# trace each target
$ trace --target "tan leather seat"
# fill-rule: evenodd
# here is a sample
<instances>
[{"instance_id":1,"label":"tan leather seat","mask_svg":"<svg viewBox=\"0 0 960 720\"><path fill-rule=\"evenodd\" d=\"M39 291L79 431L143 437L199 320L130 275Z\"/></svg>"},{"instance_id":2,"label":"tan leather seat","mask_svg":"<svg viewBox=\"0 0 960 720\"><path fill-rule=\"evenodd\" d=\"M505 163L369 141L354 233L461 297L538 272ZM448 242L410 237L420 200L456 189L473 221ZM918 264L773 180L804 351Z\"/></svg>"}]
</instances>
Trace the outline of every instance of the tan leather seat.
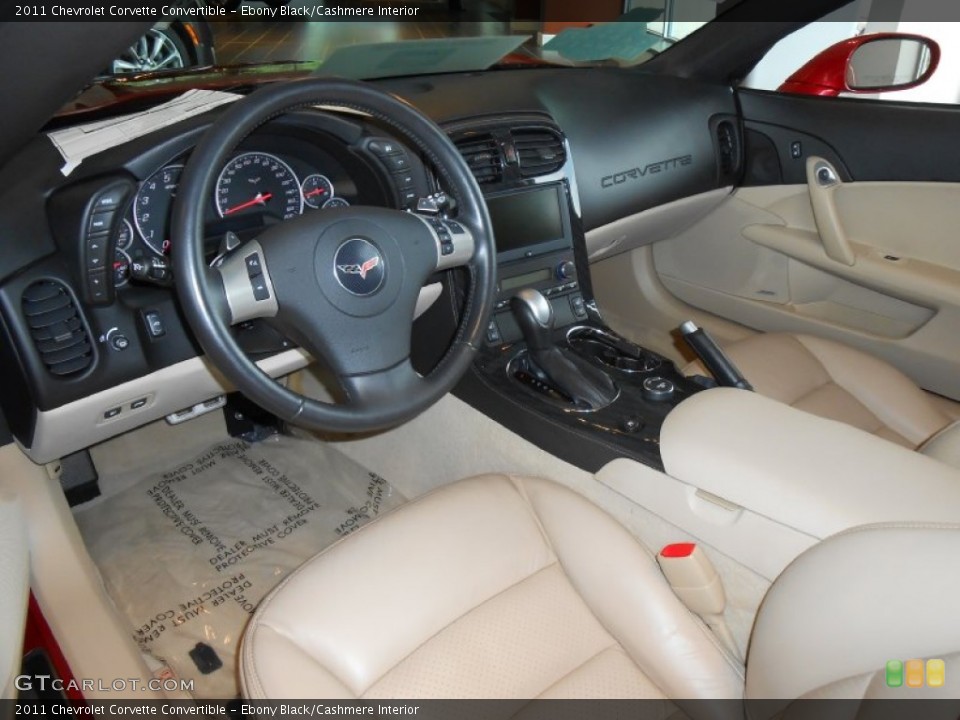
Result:
<instances>
[{"instance_id":1,"label":"tan leather seat","mask_svg":"<svg viewBox=\"0 0 960 720\"><path fill-rule=\"evenodd\" d=\"M678 602L650 554L610 517L572 491L545 480L490 475L454 483L383 516L306 563L263 601L246 630L240 657L243 696L253 699L512 698L743 698L744 681L740 665L728 657L705 627ZM953 622L960 579L951 569L960 551L960 526L868 528L838 536L810 549L782 574L762 604L751 643L745 689L751 698L864 697L876 695L887 659L922 657L953 658L960 646L960 623ZM960 697L960 673L955 672L947 697ZM707 705L700 710L723 714L730 706Z\"/></svg>"},{"instance_id":2,"label":"tan leather seat","mask_svg":"<svg viewBox=\"0 0 960 720\"><path fill-rule=\"evenodd\" d=\"M606 514L572 491L545 480L487 475L456 483L408 504L361 529L304 565L262 603L247 629L242 651L242 687L247 698L387 698L740 697L743 681L737 663L726 656L713 636L674 596L650 553Z\"/></svg>"},{"instance_id":3,"label":"tan leather seat","mask_svg":"<svg viewBox=\"0 0 960 720\"><path fill-rule=\"evenodd\" d=\"M845 345L813 336L775 333L754 335L723 348L757 392L813 414L848 424L915 450L950 423L951 419L938 409L920 388L904 374L884 361ZM695 361L684 369L685 375L706 374L701 364Z\"/></svg>"}]
</instances>

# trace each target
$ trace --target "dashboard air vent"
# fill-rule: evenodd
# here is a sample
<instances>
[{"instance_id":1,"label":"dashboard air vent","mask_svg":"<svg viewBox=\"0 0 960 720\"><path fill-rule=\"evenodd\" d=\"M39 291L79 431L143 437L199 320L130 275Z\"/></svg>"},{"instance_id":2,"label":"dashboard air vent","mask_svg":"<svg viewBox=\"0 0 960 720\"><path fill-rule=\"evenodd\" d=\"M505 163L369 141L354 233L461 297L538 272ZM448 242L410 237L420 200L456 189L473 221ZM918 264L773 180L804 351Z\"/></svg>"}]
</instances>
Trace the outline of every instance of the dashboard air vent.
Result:
<instances>
[{"instance_id":1,"label":"dashboard air vent","mask_svg":"<svg viewBox=\"0 0 960 720\"><path fill-rule=\"evenodd\" d=\"M53 376L66 377L82 373L92 365L94 358L94 350L86 329L72 295L61 282L50 280L42 280L33 283L23 291L21 301L23 314L27 322L34 343L43 363Z\"/></svg>"},{"instance_id":2,"label":"dashboard air vent","mask_svg":"<svg viewBox=\"0 0 960 720\"><path fill-rule=\"evenodd\" d=\"M533 177L556 172L564 165L566 158L565 148L562 137L555 132L546 128L519 128L512 131L519 164L521 176L525 178Z\"/></svg>"},{"instance_id":3,"label":"dashboard air vent","mask_svg":"<svg viewBox=\"0 0 960 720\"><path fill-rule=\"evenodd\" d=\"M499 144L492 134L473 134L461 138L455 143L480 185L499 183L502 179L503 168Z\"/></svg>"}]
</instances>

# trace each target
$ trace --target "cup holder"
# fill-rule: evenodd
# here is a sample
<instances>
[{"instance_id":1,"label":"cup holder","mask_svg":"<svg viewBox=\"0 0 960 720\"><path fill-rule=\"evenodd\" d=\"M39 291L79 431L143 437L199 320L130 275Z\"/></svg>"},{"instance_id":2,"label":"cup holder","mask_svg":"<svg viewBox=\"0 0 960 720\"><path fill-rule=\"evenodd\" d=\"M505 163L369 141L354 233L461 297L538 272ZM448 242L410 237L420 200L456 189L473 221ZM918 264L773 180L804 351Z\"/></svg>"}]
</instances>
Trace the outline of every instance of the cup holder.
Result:
<instances>
[{"instance_id":1,"label":"cup holder","mask_svg":"<svg viewBox=\"0 0 960 720\"><path fill-rule=\"evenodd\" d=\"M567 337L568 343L573 350L582 356L595 360L604 366L628 374L648 373L659 368L662 362L658 357L633 344L594 328L580 327L571 330Z\"/></svg>"}]
</instances>

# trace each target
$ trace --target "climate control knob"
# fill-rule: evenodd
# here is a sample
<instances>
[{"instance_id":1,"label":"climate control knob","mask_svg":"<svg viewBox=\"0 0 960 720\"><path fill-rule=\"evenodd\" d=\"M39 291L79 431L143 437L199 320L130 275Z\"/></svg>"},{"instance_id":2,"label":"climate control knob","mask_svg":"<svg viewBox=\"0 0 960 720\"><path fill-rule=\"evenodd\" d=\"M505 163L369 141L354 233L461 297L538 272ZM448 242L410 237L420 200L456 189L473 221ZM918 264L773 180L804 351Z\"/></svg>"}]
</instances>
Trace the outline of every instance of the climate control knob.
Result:
<instances>
[{"instance_id":1,"label":"climate control knob","mask_svg":"<svg viewBox=\"0 0 960 720\"><path fill-rule=\"evenodd\" d=\"M572 278L576 277L576 267L574 261L568 260L561 263L557 266L556 273L557 279L562 280L572 279Z\"/></svg>"}]
</instances>

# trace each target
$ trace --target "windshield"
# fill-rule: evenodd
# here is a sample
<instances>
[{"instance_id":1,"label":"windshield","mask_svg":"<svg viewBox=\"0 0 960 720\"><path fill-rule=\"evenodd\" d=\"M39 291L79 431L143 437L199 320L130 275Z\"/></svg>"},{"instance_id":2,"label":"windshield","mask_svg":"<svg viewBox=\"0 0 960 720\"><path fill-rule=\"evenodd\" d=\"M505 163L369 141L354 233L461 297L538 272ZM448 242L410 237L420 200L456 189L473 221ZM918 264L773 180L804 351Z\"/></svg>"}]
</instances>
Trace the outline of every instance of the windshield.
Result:
<instances>
[{"instance_id":1,"label":"windshield","mask_svg":"<svg viewBox=\"0 0 960 720\"><path fill-rule=\"evenodd\" d=\"M644 62L715 17L718 5L710 0L639 0L575 3L568 0L436 0L414 3L384 2L319 3L314 0L270 0L266 3L243 0L181 0L180 7L170 8L171 15L121 54L105 74L111 76L186 69L210 59L223 66L297 61L335 74L368 77L443 71L447 64L459 69L485 69L499 61L545 63L561 65L634 65ZM376 53L377 59L363 59L363 53Z\"/></svg>"},{"instance_id":2,"label":"windshield","mask_svg":"<svg viewBox=\"0 0 960 720\"><path fill-rule=\"evenodd\" d=\"M707 23L736 0L728 0L721 5L712 0L607 0L585 3L568 0L439 0L323 3L318 0L178 0L162 7L168 14L127 47L121 49L97 78L57 114L61 117L94 111L125 100L132 108L150 92L162 94L192 88L226 89L315 73L357 79L367 79L500 69L509 70L547 65L566 67L629 67L643 64Z\"/></svg>"}]
</instances>

